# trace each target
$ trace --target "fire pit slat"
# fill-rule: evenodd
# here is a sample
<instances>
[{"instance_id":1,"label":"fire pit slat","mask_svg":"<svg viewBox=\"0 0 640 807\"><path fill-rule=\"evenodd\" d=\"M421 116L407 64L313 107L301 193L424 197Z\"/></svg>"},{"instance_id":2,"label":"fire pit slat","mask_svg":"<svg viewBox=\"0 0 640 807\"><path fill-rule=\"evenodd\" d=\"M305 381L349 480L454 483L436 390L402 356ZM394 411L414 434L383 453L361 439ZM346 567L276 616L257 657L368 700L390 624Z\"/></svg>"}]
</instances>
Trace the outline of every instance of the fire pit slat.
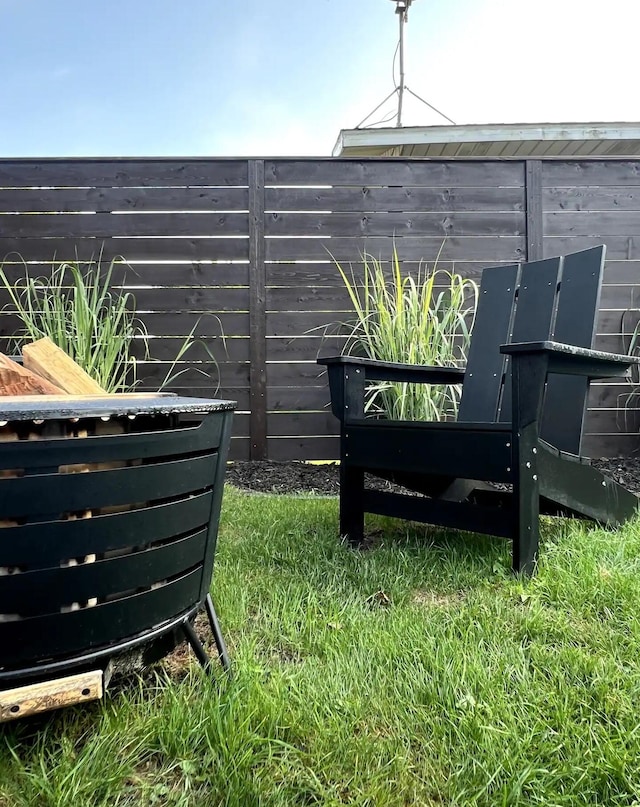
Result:
<instances>
[{"instance_id":1,"label":"fire pit slat","mask_svg":"<svg viewBox=\"0 0 640 807\"><path fill-rule=\"evenodd\" d=\"M12 528L10 541L4 541L4 533L0 531L2 565L13 567L24 565L29 568L46 568L58 564L66 558L81 556L89 551L98 554L134 546L145 546L151 541L161 541L176 535L193 531L198 527L208 523L212 505L212 492L208 491L189 498L132 511L97 516L89 520L63 521L25 525ZM6 578L0 578L0 588L5 582ZM46 540L42 537L46 529Z\"/></svg>"},{"instance_id":2,"label":"fire pit slat","mask_svg":"<svg viewBox=\"0 0 640 807\"><path fill-rule=\"evenodd\" d=\"M118 640L122 635L143 637L145 631L190 610L198 600L199 588L202 572L201 567L159 588L133 595L120 600L66 613L54 614L5 623L1 626L3 666L10 666L24 659L24 645L31 647L30 661L49 658L59 654L61 649L70 654L96 647Z\"/></svg>"},{"instance_id":3,"label":"fire pit slat","mask_svg":"<svg viewBox=\"0 0 640 807\"><path fill-rule=\"evenodd\" d=\"M147 548L130 554L62 568L57 567L7 576L0 590L0 612L6 613L14 611L25 617L40 614L59 613L62 606L67 605L72 601L86 601L92 598L103 598L114 593L149 587L202 565L207 534L206 528L193 534L179 539L169 544Z\"/></svg>"}]
</instances>

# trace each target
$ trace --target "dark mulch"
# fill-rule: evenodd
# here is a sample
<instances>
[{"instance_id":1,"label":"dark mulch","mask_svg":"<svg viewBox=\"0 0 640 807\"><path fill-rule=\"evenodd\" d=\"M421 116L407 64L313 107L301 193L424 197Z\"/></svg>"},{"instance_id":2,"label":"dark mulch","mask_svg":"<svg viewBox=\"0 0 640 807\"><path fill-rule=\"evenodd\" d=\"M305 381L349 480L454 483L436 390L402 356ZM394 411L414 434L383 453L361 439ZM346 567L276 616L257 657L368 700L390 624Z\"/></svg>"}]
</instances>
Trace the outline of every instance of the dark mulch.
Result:
<instances>
[{"instance_id":1,"label":"dark mulch","mask_svg":"<svg viewBox=\"0 0 640 807\"><path fill-rule=\"evenodd\" d=\"M299 493L314 493L324 495L339 495L339 469L337 464L331 463L314 465L297 462L284 463L269 461L257 461L255 462L234 462L227 469L227 481L236 487L256 492L284 494ZM640 494L640 457L601 459L591 461L594 465L629 489ZM371 479L368 484L388 489L388 483Z\"/></svg>"}]
</instances>

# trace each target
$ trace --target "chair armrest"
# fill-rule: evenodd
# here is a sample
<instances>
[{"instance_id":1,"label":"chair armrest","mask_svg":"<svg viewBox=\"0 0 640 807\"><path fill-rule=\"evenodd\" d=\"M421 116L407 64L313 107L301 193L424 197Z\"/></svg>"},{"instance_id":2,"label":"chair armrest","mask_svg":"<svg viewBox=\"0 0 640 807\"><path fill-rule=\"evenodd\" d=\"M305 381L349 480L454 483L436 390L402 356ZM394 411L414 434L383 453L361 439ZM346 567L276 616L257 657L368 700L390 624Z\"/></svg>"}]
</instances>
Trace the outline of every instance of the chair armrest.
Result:
<instances>
[{"instance_id":1,"label":"chair armrest","mask_svg":"<svg viewBox=\"0 0 640 807\"><path fill-rule=\"evenodd\" d=\"M351 419L364 417L365 386L367 381L384 381L439 384L457 384L463 382L465 372L462 368L413 365L380 361L357 357L339 356L317 359L318 364L327 365L331 398L332 413L344 424Z\"/></svg>"},{"instance_id":2,"label":"chair armrest","mask_svg":"<svg viewBox=\"0 0 640 807\"><path fill-rule=\"evenodd\" d=\"M345 368L351 368L357 372L364 372L365 380L392 381L412 383L447 384L458 384L464 381L465 370L457 367L407 364L382 361L358 357L342 356L329 357L317 359L317 363L325 365L329 368L339 366Z\"/></svg>"},{"instance_id":3,"label":"chair armrest","mask_svg":"<svg viewBox=\"0 0 640 807\"><path fill-rule=\"evenodd\" d=\"M548 372L553 373L584 376L590 378L626 377L631 366L635 364L640 364L640 357L636 357L599 351L551 341L513 343L500 346L500 352L512 356L515 360L519 356L545 355L548 360Z\"/></svg>"}]
</instances>

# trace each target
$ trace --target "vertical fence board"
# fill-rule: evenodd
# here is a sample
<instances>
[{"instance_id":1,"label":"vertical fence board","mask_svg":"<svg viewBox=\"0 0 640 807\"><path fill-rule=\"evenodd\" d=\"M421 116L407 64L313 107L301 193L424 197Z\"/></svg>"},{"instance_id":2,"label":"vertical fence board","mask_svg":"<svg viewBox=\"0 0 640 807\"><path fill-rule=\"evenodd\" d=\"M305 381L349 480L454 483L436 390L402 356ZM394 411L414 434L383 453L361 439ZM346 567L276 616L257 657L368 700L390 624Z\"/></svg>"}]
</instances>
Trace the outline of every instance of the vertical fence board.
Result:
<instances>
[{"instance_id":1,"label":"vertical fence board","mask_svg":"<svg viewBox=\"0 0 640 807\"><path fill-rule=\"evenodd\" d=\"M525 168L526 216L527 248L527 261L541 260L543 256L543 226L542 203L542 176L540 160L527 160Z\"/></svg>"},{"instance_id":2,"label":"vertical fence board","mask_svg":"<svg viewBox=\"0 0 640 807\"><path fill-rule=\"evenodd\" d=\"M264 160L250 160L249 165L249 212L250 304L249 312L250 332L250 459L255 460L267 459L266 378L266 282L264 224L265 181Z\"/></svg>"}]
</instances>

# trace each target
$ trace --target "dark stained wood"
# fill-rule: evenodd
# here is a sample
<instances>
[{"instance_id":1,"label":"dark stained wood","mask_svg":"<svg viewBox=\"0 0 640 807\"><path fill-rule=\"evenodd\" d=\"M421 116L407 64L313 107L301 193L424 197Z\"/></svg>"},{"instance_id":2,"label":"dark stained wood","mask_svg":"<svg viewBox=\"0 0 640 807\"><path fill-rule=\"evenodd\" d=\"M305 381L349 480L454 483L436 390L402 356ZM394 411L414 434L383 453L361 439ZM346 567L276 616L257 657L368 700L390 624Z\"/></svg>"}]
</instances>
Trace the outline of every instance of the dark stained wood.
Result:
<instances>
[{"instance_id":1,"label":"dark stained wood","mask_svg":"<svg viewBox=\"0 0 640 807\"><path fill-rule=\"evenodd\" d=\"M524 211L524 196L521 188L469 187L440 187L434 188L412 187L388 187L337 187L325 188L301 187L272 187L265 190L265 208L267 213L298 210L311 211L357 212L392 211L427 211L440 212L471 211Z\"/></svg>"},{"instance_id":2,"label":"dark stained wood","mask_svg":"<svg viewBox=\"0 0 640 807\"><path fill-rule=\"evenodd\" d=\"M597 458L602 457L609 457L628 456L640 449L640 438L623 434L609 434L605 435L585 435L583 442L583 454L587 457Z\"/></svg>"},{"instance_id":3,"label":"dark stained wood","mask_svg":"<svg viewBox=\"0 0 640 807\"><path fill-rule=\"evenodd\" d=\"M268 437L268 455L271 460L283 462L287 461L298 460L303 457L309 460L335 460L339 455L339 436L324 436L320 437Z\"/></svg>"},{"instance_id":4,"label":"dark stained wood","mask_svg":"<svg viewBox=\"0 0 640 807\"><path fill-rule=\"evenodd\" d=\"M590 248L606 243L608 259L617 261L632 260L640 260L640 235L594 236L569 236L565 235L549 237L545 235L544 242L544 251L545 257L549 257Z\"/></svg>"},{"instance_id":5,"label":"dark stained wood","mask_svg":"<svg viewBox=\"0 0 640 807\"><path fill-rule=\"evenodd\" d=\"M308 381L309 384L317 386L321 384L324 373L324 369L320 367L313 361L300 363L276 362L267 364L267 378L269 386L303 386Z\"/></svg>"},{"instance_id":6,"label":"dark stained wood","mask_svg":"<svg viewBox=\"0 0 640 807\"><path fill-rule=\"evenodd\" d=\"M270 385L267 392L268 411L314 411L328 409L330 401L329 391L326 381L326 373L319 380L323 383L319 386L312 386L278 387Z\"/></svg>"},{"instance_id":7,"label":"dark stained wood","mask_svg":"<svg viewBox=\"0 0 640 807\"><path fill-rule=\"evenodd\" d=\"M192 345L183 355L183 359L187 361L211 361L211 355L219 362L249 362L249 337L231 338L217 337L195 338ZM182 350L186 340L182 337L161 337L148 340L147 344L149 357L155 360L164 361L173 361ZM135 340L130 353L138 359L144 359L146 355L144 340Z\"/></svg>"},{"instance_id":8,"label":"dark stained wood","mask_svg":"<svg viewBox=\"0 0 640 807\"><path fill-rule=\"evenodd\" d=\"M558 211L623 211L627 210L640 211L640 177L636 177L636 185L630 185L595 187L577 187L543 188L543 200L544 208L547 213Z\"/></svg>"},{"instance_id":9,"label":"dark stained wood","mask_svg":"<svg viewBox=\"0 0 640 807\"><path fill-rule=\"evenodd\" d=\"M224 236L246 236L248 217L246 213L227 212L209 213L117 213L69 213L0 215L0 237L5 238L63 237L68 238L85 237L106 238L114 236L157 237L183 236L202 237L226 235Z\"/></svg>"},{"instance_id":10,"label":"dark stained wood","mask_svg":"<svg viewBox=\"0 0 640 807\"><path fill-rule=\"evenodd\" d=\"M231 461L249 461L249 444L250 442L248 437L237 437L232 434L229 451L228 458Z\"/></svg>"},{"instance_id":11,"label":"dark stained wood","mask_svg":"<svg viewBox=\"0 0 640 807\"><path fill-rule=\"evenodd\" d=\"M175 186L247 186L248 168L246 160L197 158L173 159L66 159L7 159L0 162L0 186L26 188L31 186L84 187L152 187Z\"/></svg>"},{"instance_id":12,"label":"dark stained wood","mask_svg":"<svg viewBox=\"0 0 640 807\"><path fill-rule=\"evenodd\" d=\"M279 412L267 414L269 436L273 437L284 436L292 437L301 436L316 436L320 437L339 434L339 426L329 409L318 412Z\"/></svg>"},{"instance_id":13,"label":"dark stained wood","mask_svg":"<svg viewBox=\"0 0 640 807\"><path fill-rule=\"evenodd\" d=\"M267 459L266 388L267 384L266 357L266 295L264 194L265 190L265 166L263 160L252 160L249 164L249 247L250 269L249 308L251 415L251 444L250 455L252 460Z\"/></svg>"},{"instance_id":14,"label":"dark stained wood","mask_svg":"<svg viewBox=\"0 0 640 807\"><path fill-rule=\"evenodd\" d=\"M97 260L102 248L103 259L107 261L116 256L123 256L127 261L156 259L169 260L248 260L248 238L206 238L115 238L111 239L91 238L12 238L0 237L0 262L11 253L16 253L27 261L50 261Z\"/></svg>"},{"instance_id":15,"label":"dark stained wood","mask_svg":"<svg viewBox=\"0 0 640 807\"><path fill-rule=\"evenodd\" d=\"M604 280L605 287L608 284L636 284L640 282L640 260L636 261L615 261L607 260L605 265Z\"/></svg>"},{"instance_id":16,"label":"dark stained wood","mask_svg":"<svg viewBox=\"0 0 640 807\"><path fill-rule=\"evenodd\" d=\"M160 264L129 263L120 261L114 263L112 267L104 261L102 267L104 274L110 267L113 285L177 287L199 286L208 287L249 286L249 271L248 264L210 263ZM2 268L10 282L25 281L25 266L23 262L5 263ZM38 264L29 263L28 274L31 278L50 275L52 262L43 262ZM89 263L80 264L81 268L89 267Z\"/></svg>"},{"instance_id":17,"label":"dark stained wood","mask_svg":"<svg viewBox=\"0 0 640 807\"><path fill-rule=\"evenodd\" d=\"M545 226L545 235L550 236L596 236L608 241L609 236L625 236L637 234L640 227L640 210L561 212L553 211L544 213Z\"/></svg>"},{"instance_id":18,"label":"dark stained wood","mask_svg":"<svg viewBox=\"0 0 640 807\"><path fill-rule=\"evenodd\" d=\"M338 237L406 235L446 237L453 236L520 236L525 234L525 216L519 212L503 212L433 213L408 210L410 212L332 213L292 212L270 213L265 216L265 232L267 236L276 235L330 235L332 239Z\"/></svg>"},{"instance_id":19,"label":"dark stained wood","mask_svg":"<svg viewBox=\"0 0 640 807\"><path fill-rule=\"evenodd\" d=\"M173 376L185 370L170 386L174 388L188 389L192 386L203 387L209 387L209 397L217 397L216 387L224 388L239 386L249 386L249 363L230 362L226 363L201 362L150 362L142 361L137 364L137 374L141 387L148 389L158 389L167 376Z\"/></svg>"},{"instance_id":20,"label":"dark stained wood","mask_svg":"<svg viewBox=\"0 0 640 807\"><path fill-rule=\"evenodd\" d=\"M231 288L227 287L219 288L193 287L184 288L170 287L149 289L133 288L127 289L134 297L137 311L141 312L152 311L211 313L215 314L226 311L249 311L249 290L245 288Z\"/></svg>"},{"instance_id":21,"label":"dark stained wood","mask_svg":"<svg viewBox=\"0 0 640 807\"><path fill-rule=\"evenodd\" d=\"M527 247L527 261L536 261L543 258L543 245L542 187L541 182L542 172L540 160L527 160L525 166L526 225Z\"/></svg>"},{"instance_id":22,"label":"dark stained wood","mask_svg":"<svg viewBox=\"0 0 640 807\"><path fill-rule=\"evenodd\" d=\"M433 261L447 236L438 266L478 280L484 267L523 260L539 235L531 229L537 192L523 160L281 159L265 161L266 188L252 202L252 212L267 211L261 220L268 237L256 240L251 258L264 279L249 270L250 234L260 231L260 217L249 226L249 170L255 171L260 161L198 158L194 159L152 159L0 160L0 260L13 249L30 259L29 275L48 274L52 261L96 258L103 244L105 267L112 256L123 255L133 266L115 265L114 283L159 288L132 288L140 309L154 309L141 315L150 333L162 337L151 341L152 355L166 364L194 325L228 375L224 389L235 393L243 411L251 410L247 365L250 343L264 354L257 367L268 360L269 386L263 386L263 427L270 430L265 411L288 409L322 412L329 399L324 376L314 376L311 366L318 355L339 352L345 339L335 333L350 318L350 306L329 251L359 278L363 248L389 265L394 232L404 271L416 271L421 260ZM547 257L607 243L607 258L595 344L601 349L620 350L640 315L640 255L640 160L542 160L538 163L545 228L542 248ZM595 383L589 401L602 425L628 385ZM264 346L249 338L249 282L257 296L262 285ZM193 372L176 380L176 389L207 397L212 388ZM0 350L6 350L19 322L12 314L0 313ZM24 268L16 254L3 268L13 282L24 277ZM211 361L203 344L194 344L188 355L190 362ZM237 457L250 454L248 437L236 445ZM226 353L220 335L228 336ZM64 215L35 216L28 212ZM7 300L0 292L0 309ZM70 215L95 211L98 215Z\"/></svg>"},{"instance_id":23,"label":"dark stained wood","mask_svg":"<svg viewBox=\"0 0 640 807\"><path fill-rule=\"evenodd\" d=\"M441 248L440 259L445 260L485 260L496 262L522 260L526 249L525 237L509 236L489 238L453 236L444 240L440 237L397 236L395 242L400 259L418 261L434 261ZM293 260L322 260L332 256L340 261L358 261L364 250L377 258L387 259L392 253L394 240L391 232L388 237L358 237L272 238L266 239L266 259L270 261Z\"/></svg>"},{"instance_id":24,"label":"dark stained wood","mask_svg":"<svg viewBox=\"0 0 640 807\"><path fill-rule=\"evenodd\" d=\"M623 409L629 406L635 408L640 400L632 383L618 383L611 381L595 382L591 383L588 405L590 409L605 408Z\"/></svg>"},{"instance_id":25,"label":"dark stained wood","mask_svg":"<svg viewBox=\"0 0 640 807\"><path fill-rule=\"evenodd\" d=\"M269 336L288 337L303 335L321 335L325 332L330 335L334 334L341 323L346 323L352 318L348 312L281 312L267 313L267 331ZM2 333L2 320L0 316L0 336Z\"/></svg>"},{"instance_id":26,"label":"dark stained wood","mask_svg":"<svg viewBox=\"0 0 640 807\"><path fill-rule=\"evenodd\" d=\"M342 283L336 264L329 258L323 262L297 263L293 262L271 263L267 265L267 284L269 288L276 286L336 286ZM430 271L435 268L445 271L456 273L479 282L484 268L498 264L501 262L488 260L480 262L446 261L439 258L437 265L432 261L427 262L427 266ZM355 260L347 260L340 264L349 277L361 278L363 273L361 259L358 255ZM421 266L421 260L413 261L401 260L403 273L417 273ZM381 264L385 273L391 273L391 261L383 254ZM424 271L424 262L421 267Z\"/></svg>"},{"instance_id":27,"label":"dark stained wood","mask_svg":"<svg viewBox=\"0 0 640 807\"><path fill-rule=\"evenodd\" d=\"M149 211L213 211L218 210L243 212L248 210L248 189L244 187L222 187L214 188L192 187L128 188L118 187L86 188L22 188L0 189L0 212L66 212L89 211L95 212L134 211L142 212Z\"/></svg>"},{"instance_id":28,"label":"dark stained wood","mask_svg":"<svg viewBox=\"0 0 640 807\"><path fill-rule=\"evenodd\" d=\"M265 176L267 185L314 185L359 186L388 185L402 187L453 187L468 186L499 187L503 186L524 187L524 175L521 161L493 161L391 160L356 160L343 158L333 160L281 160L265 162Z\"/></svg>"},{"instance_id":29,"label":"dark stained wood","mask_svg":"<svg viewBox=\"0 0 640 807\"><path fill-rule=\"evenodd\" d=\"M341 353L346 341L346 337L337 335L319 335L300 336L291 338L283 337L271 337L267 339L267 361L314 361L321 355L336 355ZM238 343L243 340L230 340Z\"/></svg>"},{"instance_id":30,"label":"dark stained wood","mask_svg":"<svg viewBox=\"0 0 640 807\"><path fill-rule=\"evenodd\" d=\"M267 310L271 312L299 311L348 312L354 312L346 289L343 285L333 287L327 286L313 287L279 287L267 289Z\"/></svg>"},{"instance_id":31,"label":"dark stained wood","mask_svg":"<svg viewBox=\"0 0 640 807\"><path fill-rule=\"evenodd\" d=\"M543 161L542 180L542 186L556 188L561 186L576 188L587 185L592 186L609 186L640 185L640 160L593 159L591 160Z\"/></svg>"},{"instance_id":32,"label":"dark stained wood","mask_svg":"<svg viewBox=\"0 0 640 807\"><path fill-rule=\"evenodd\" d=\"M630 401L630 406L623 409L594 409L587 412L585 424L585 434L627 434L631 437L640 438L640 394L635 401Z\"/></svg>"}]
</instances>

